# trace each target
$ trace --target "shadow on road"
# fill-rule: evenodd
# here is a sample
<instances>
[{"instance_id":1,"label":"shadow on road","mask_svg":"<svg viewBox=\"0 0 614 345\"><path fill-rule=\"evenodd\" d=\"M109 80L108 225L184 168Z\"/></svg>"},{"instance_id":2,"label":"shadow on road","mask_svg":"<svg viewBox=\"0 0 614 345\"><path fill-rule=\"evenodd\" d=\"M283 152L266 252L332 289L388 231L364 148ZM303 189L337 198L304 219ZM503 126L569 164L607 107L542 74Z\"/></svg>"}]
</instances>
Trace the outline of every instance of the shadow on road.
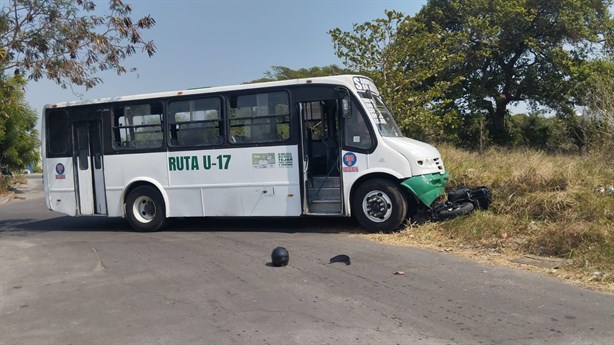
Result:
<instances>
[{"instance_id":1,"label":"shadow on road","mask_svg":"<svg viewBox=\"0 0 614 345\"><path fill-rule=\"evenodd\" d=\"M264 232L287 233L364 233L363 229L351 218L333 217L320 217L268 218L260 217L256 218L184 218L170 219L165 227L161 232L224 232L228 231L239 232ZM134 232L125 219L119 218L95 217L75 217L63 216L44 220L23 219L0 220L0 237L9 235L14 236L26 236L41 232L58 231L71 231L82 232L95 231L118 232Z\"/></svg>"}]
</instances>

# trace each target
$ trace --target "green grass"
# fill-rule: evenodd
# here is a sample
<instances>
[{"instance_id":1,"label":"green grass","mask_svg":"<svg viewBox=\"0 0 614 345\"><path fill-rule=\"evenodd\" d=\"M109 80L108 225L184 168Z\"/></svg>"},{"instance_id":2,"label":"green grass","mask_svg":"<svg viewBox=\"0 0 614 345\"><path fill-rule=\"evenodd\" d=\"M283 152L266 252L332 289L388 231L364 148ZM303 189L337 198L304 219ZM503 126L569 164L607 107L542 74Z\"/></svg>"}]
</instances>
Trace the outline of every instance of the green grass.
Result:
<instances>
[{"instance_id":1,"label":"green grass","mask_svg":"<svg viewBox=\"0 0 614 345\"><path fill-rule=\"evenodd\" d=\"M601 193L597 189L614 185L614 163L604 154L580 155L556 155L524 149L520 150L490 149L481 154L463 150L447 145L437 145L451 176L450 188L464 185L472 187L482 185L492 187L493 201L488 211L477 211L467 216L441 222L410 226L400 233L374 235L375 240L397 244L427 244L433 246L457 246L520 255L527 254L569 259L572 265L562 268L572 274L584 275L594 281L593 271L603 272L599 281L605 283L614 283L614 194Z\"/></svg>"}]
</instances>

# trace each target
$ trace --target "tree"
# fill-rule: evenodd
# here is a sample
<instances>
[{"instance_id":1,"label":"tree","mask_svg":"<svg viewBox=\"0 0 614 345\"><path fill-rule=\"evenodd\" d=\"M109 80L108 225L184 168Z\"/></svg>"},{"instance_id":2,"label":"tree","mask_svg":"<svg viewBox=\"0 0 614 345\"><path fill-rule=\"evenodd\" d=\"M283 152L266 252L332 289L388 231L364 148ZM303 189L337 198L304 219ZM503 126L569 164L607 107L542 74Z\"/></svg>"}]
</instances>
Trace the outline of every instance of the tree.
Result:
<instances>
[{"instance_id":1,"label":"tree","mask_svg":"<svg viewBox=\"0 0 614 345\"><path fill-rule=\"evenodd\" d=\"M130 70L122 64L123 60L141 50L152 56L156 50L153 42L143 40L140 31L151 28L156 22L149 15L138 19L131 16L132 6L119 0L111 0L108 10L102 14L93 1L83 0L9 0L0 10L0 74L7 75L9 71L34 80L45 78L51 79L63 87L70 85L84 86L89 89L97 85L102 80L95 75L100 71L113 70L122 75Z\"/></svg>"},{"instance_id":2,"label":"tree","mask_svg":"<svg viewBox=\"0 0 614 345\"><path fill-rule=\"evenodd\" d=\"M576 106L584 104L576 87L591 76L590 62L611 55L614 22L608 8L613 4L610 0L430 0L414 18L425 25L427 32L441 34L440 42L449 48L445 54L461 61L437 76L440 81L463 79L460 83L446 91L447 98L453 99L460 112L468 116L485 111L490 122L491 135L496 142L502 144L506 142L506 129L505 122L511 104L526 101L536 109L548 109L567 114L573 113ZM459 37L465 37L456 48L445 43L450 38L457 42Z\"/></svg>"},{"instance_id":3,"label":"tree","mask_svg":"<svg viewBox=\"0 0 614 345\"><path fill-rule=\"evenodd\" d=\"M603 121L609 125L614 130L614 56L608 61L603 60L596 62L593 67L594 72L581 87L581 96L586 106L586 114L594 119Z\"/></svg>"},{"instance_id":4,"label":"tree","mask_svg":"<svg viewBox=\"0 0 614 345\"><path fill-rule=\"evenodd\" d=\"M583 103L582 114L584 121L573 120L583 126L576 126L572 134L583 140L582 144L591 147L600 146L605 151L614 152L614 57L610 57L610 60L604 60L594 61L591 65L592 72L590 76L584 83L579 86L579 93Z\"/></svg>"},{"instance_id":5,"label":"tree","mask_svg":"<svg viewBox=\"0 0 614 345\"><path fill-rule=\"evenodd\" d=\"M38 162L39 156L37 149L39 145L38 137L38 133L35 129L37 117L35 111L30 108L25 101L23 90L25 83L24 77L19 76L8 78L0 77L0 169L10 172L22 170L29 165ZM0 181L3 175L0 172Z\"/></svg>"},{"instance_id":6,"label":"tree","mask_svg":"<svg viewBox=\"0 0 614 345\"><path fill-rule=\"evenodd\" d=\"M343 60L347 67L372 78L394 112L397 121L406 135L427 139L441 138L446 132L446 128L455 128L458 124L458 117L454 110L449 107L450 100L445 98L444 91L459 81L453 78L446 80L436 80L440 73L451 68L455 61L446 54L448 47L440 44L439 34L425 30L424 24L397 11L385 11L385 17L360 24L353 24L352 31L346 31L336 28L329 31L334 44L336 55ZM458 43L449 38L448 44L453 45Z\"/></svg>"},{"instance_id":7,"label":"tree","mask_svg":"<svg viewBox=\"0 0 614 345\"><path fill-rule=\"evenodd\" d=\"M309 68L303 68L296 70L283 66L272 66L270 71L264 73L265 77L248 82L246 83L251 83L275 81L305 78L325 76L335 75L350 74L355 73L348 69L345 69L333 64L328 66L320 67L316 66Z\"/></svg>"}]
</instances>

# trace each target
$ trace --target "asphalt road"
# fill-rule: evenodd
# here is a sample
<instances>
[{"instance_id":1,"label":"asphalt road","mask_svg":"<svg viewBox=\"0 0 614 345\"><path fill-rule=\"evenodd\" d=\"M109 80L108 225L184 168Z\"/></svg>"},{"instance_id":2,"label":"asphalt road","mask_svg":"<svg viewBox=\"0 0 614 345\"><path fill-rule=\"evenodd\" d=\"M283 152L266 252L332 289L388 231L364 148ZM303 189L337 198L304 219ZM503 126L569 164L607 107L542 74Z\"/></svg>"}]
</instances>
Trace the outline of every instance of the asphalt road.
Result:
<instances>
[{"instance_id":1,"label":"asphalt road","mask_svg":"<svg viewBox=\"0 0 614 345\"><path fill-rule=\"evenodd\" d=\"M40 190L40 175L31 175L28 188L20 191L17 198L0 206L0 344L416 344L614 344L614 296L580 289L534 273L480 265L443 253L377 244L355 237L361 230L353 222L343 219L267 219L175 220L166 231L154 233L134 233L122 219L91 217L73 218L47 211ZM269 265L272 248L282 245L290 251L290 262L287 267L276 268ZM327 263L337 253L351 256L352 265ZM393 275L397 271L404 271L406 275Z\"/></svg>"}]
</instances>

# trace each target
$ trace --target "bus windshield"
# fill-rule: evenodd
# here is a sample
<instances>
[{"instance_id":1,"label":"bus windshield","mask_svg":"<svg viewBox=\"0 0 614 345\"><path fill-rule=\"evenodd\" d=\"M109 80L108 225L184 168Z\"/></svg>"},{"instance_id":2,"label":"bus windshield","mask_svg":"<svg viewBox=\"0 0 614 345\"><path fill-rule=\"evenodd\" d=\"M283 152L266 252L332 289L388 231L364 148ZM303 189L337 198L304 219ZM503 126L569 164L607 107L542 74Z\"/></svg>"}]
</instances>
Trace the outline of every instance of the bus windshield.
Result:
<instances>
[{"instance_id":1,"label":"bus windshield","mask_svg":"<svg viewBox=\"0 0 614 345\"><path fill-rule=\"evenodd\" d=\"M403 136L393 117L392 113L386 105L380 96L368 91L359 93L362 101L370 115L374 120L381 135L385 137L399 137Z\"/></svg>"}]
</instances>

